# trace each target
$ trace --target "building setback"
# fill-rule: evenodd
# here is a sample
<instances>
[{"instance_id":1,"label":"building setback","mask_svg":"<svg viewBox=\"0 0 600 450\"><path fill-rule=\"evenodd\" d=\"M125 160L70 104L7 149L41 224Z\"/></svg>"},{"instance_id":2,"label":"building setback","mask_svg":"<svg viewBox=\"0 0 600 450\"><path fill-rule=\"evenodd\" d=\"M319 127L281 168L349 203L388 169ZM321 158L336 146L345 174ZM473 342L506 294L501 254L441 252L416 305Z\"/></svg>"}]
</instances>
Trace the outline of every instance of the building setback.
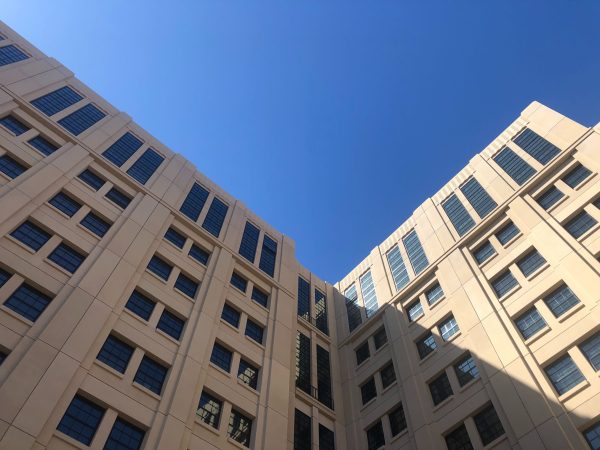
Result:
<instances>
[{"instance_id":1,"label":"building setback","mask_svg":"<svg viewBox=\"0 0 600 450\"><path fill-rule=\"evenodd\" d=\"M534 101L511 125L336 285L327 284L297 262L293 241L271 227L194 168L79 81L63 65L46 56L0 22L0 449L270 449L537 449L600 448L600 125L589 129Z\"/></svg>"}]
</instances>

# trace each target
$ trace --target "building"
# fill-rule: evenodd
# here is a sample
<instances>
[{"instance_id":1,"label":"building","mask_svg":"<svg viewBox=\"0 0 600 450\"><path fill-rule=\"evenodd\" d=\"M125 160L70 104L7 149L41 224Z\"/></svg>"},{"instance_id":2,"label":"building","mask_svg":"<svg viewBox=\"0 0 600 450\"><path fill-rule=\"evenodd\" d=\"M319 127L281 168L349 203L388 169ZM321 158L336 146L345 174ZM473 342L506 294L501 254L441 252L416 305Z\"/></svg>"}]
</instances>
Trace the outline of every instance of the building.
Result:
<instances>
[{"instance_id":1,"label":"building","mask_svg":"<svg viewBox=\"0 0 600 450\"><path fill-rule=\"evenodd\" d=\"M534 101L521 116L336 285L329 285L296 262L293 242L265 222L75 78L69 70L31 45L4 24L0 28L0 449L152 448L169 449L444 449L539 449L600 448L600 125L589 129Z\"/></svg>"}]
</instances>

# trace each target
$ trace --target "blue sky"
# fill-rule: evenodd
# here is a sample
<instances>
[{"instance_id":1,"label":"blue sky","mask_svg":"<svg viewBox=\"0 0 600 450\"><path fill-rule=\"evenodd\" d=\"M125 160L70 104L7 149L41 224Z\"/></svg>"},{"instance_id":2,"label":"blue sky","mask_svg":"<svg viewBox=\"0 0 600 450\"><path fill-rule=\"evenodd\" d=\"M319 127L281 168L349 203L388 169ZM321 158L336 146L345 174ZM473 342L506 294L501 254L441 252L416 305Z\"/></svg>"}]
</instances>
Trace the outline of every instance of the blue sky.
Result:
<instances>
[{"instance_id":1,"label":"blue sky","mask_svg":"<svg viewBox=\"0 0 600 450\"><path fill-rule=\"evenodd\" d=\"M495 2L439 1L265 1L236 0L194 1L58 1L4 0L1 19L40 48L69 67L77 76L167 145L194 162L201 171L282 232L295 239L299 261L325 280L335 282L347 273L419 206L502 131L533 100L538 100L588 126L600 122L600 2L584 1Z\"/></svg>"}]
</instances>

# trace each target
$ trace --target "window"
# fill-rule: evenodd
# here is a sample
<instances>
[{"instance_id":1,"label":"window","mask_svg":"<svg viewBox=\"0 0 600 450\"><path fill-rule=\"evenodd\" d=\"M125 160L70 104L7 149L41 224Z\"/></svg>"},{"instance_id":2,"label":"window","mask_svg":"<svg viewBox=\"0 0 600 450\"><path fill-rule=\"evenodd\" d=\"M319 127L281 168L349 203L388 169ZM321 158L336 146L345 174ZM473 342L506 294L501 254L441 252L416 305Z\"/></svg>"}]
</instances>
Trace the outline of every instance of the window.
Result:
<instances>
[{"instance_id":1,"label":"window","mask_svg":"<svg viewBox=\"0 0 600 450\"><path fill-rule=\"evenodd\" d=\"M366 341L358 347L356 348L355 352L356 356L356 360L357 366L359 365L370 357L370 352L369 348L368 341Z\"/></svg>"},{"instance_id":2,"label":"window","mask_svg":"<svg viewBox=\"0 0 600 450\"><path fill-rule=\"evenodd\" d=\"M92 171L87 169L78 175L78 178L89 186L96 191L100 189L105 183L105 180Z\"/></svg>"},{"instance_id":3,"label":"window","mask_svg":"<svg viewBox=\"0 0 600 450\"><path fill-rule=\"evenodd\" d=\"M228 205L219 199L215 197L212 202L209 208L208 212L202 225L202 227L214 236L218 238L226 215L228 210Z\"/></svg>"},{"instance_id":4,"label":"window","mask_svg":"<svg viewBox=\"0 0 600 450\"><path fill-rule=\"evenodd\" d=\"M577 385L585 380L584 376L582 374L570 356L568 354L548 366L545 370L547 375L558 394L561 395L567 392Z\"/></svg>"},{"instance_id":5,"label":"window","mask_svg":"<svg viewBox=\"0 0 600 450\"><path fill-rule=\"evenodd\" d=\"M112 428L103 450L140 450L145 435L145 431L119 417L118 416Z\"/></svg>"},{"instance_id":6,"label":"window","mask_svg":"<svg viewBox=\"0 0 600 450\"><path fill-rule=\"evenodd\" d=\"M517 265L525 277L529 276L535 272L546 263L546 261L537 250L534 249L517 261Z\"/></svg>"},{"instance_id":7,"label":"window","mask_svg":"<svg viewBox=\"0 0 600 450\"><path fill-rule=\"evenodd\" d=\"M256 302L262 306L266 308L268 307L268 294L264 292L255 286L253 286L251 297L252 300Z\"/></svg>"},{"instance_id":8,"label":"window","mask_svg":"<svg viewBox=\"0 0 600 450\"><path fill-rule=\"evenodd\" d=\"M423 359L435 350L437 347L433 334L429 331L420 339L416 343L418 353L421 359Z\"/></svg>"},{"instance_id":9,"label":"window","mask_svg":"<svg viewBox=\"0 0 600 450\"><path fill-rule=\"evenodd\" d=\"M538 204L545 210L549 209L564 197L564 193L559 189L555 186L553 186L547 190L541 195L537 199Z\"/></svg>"},{"instance_id":10,"label":"window","mask_svg":"<svg viewBox=\"0 0 600 450\"><path fill-rule=\"evenodd\" d=\"M446 435L445 439L448 450L473 450L473 446L471 442L466 428L464 424L462 424L451 432Z\"/></svg>"},{"instance_id":11,"label":"window","mask_svg":"<svg viewBox=\"0 0 600 450\"><path fill-rule=\"evenodd\" d=\"M261 270L272 277L274 276L275 265L277 252L277 242L269 237L270 236L265 235L263 240L263 244L260 258L259 267Z\"/></svg>"},{"instance_id":12,"label":"window","mask_svg":"<svg viewBox=\"0 0 600 450\"><path fill-rule=\"evenodd\" d=\"M247 221L245 227L243 234L239 250L239 254L245 258L252 263L254 263L259 238L260 230L251 223Z\"/></svg>"},{"instance_id":13,"label":"window","mask_svg":"<svg viewBox=\"0 0 600 450\"><path fill-rule=\"evenodd\" d=\"M149 270L160 278L166 281L169 277L172 270L172 266L156 256L153 256L150 261L147 267Z\"/></svg>"},{"instance_id":14,"label":"window","mask_svg":"<svg viewBox=\"0 0 600 450\"><path fill-rule=\"evenodd\" d=\"M166 240L170 242L177 247L181 249L184 245L187 238L172 228L169 228L166 232L164 236Z\"/></svg>"},{"instance_id":15,"label":"window","mask_svg":"<svg viewBox=\"0 0 600 450\"><path fill-rule=\"evenodd\" d=\"M107 159L118 167L120 167L143 145L143 141L139 139L130 132L127 132L122 136L106 150L101 154Z\"/></svg>"},{"instance_id":16,"label":"window","mask_svg":"<svg viewBox=\"0 0 600 450\"><path fill-rule=\"evenodd\" d=\"M382 327L376 331L373 336L373 338L376 351L377 350L387 343L387 337L385 329L385 327Z\"/></svg>"},{"instance_id":17,"label":"window","mask_svg":"<svg viewBox=\"0 0 600 450\"><path fill-rule=\"evenodd\" d=\"M59 124L72 134L77 136L104 118L106 114L93 104L88 104L58 121Z\"/></svg>"},{"instance_id":18,"label":"window","mask_svg":"<svg viewBox=\"0 0 600 450\"><path fill-rule=\"evenodd\" d=\"M535 307L533 307L527 311L517 318L515 322L518 328L524 339L527 339L536 334L537 332L546 327L546 322Z\"/></svg>"},{"instance_id":19,"label":"window","mask_svg":"<svg viewBox=\"0 0 600 450\"><path fill-rule=\"evenodd\" d=\"M482 264L496 254L496 252L491 242L487 241L478 247L474 252L474 256L478 264Z\"/></svg>"},{"instance_id":20,"label":"window","mask_svg":"<svg viewBox=\"0 0 600 450\"><path fill-rule=\"evenodd\" d=\"M86 256L80 253L64 243L61 243L56 247L48 257L48 259L64 269L70 273L74 273L85 259Z\"/></svg>"},{"instance_id":21,"label":"window","mask_svg":"<svg viewBox=\"0 0 600 450\"><path fill-rule=\"evenodd\" d=\"M93 403L80 395L75 395L58 425L57 430L86 445L90 445L105 413L105 409Z\"/></svg>"},{"instance_id":22,"label":"window","mask_svg":"<svg viewBox=\"0 0 600 450\"><path fill-rule=\"evenodd\" d=\"M232 285L241 291L245 293L247 288L247 280L237 273L233 272L230 282L231 284Z\"/></svg>"},{"instance_id":23,"label":"window","mask_svg":"<svg viewBox=\"0 0 600 450\"><path fill-rule=\"evenodd\" d=\"M161 364L157 362L145 355L142 360L135 376L134 381L150 390L160 396L167 373L168 369Z\"/></svg>"},{"instance_id":24,"label":"window","mask_svg":"<svg viewBox=\"0 0 600 450\"><path fill-rule=\"evenodd\" d=\"M534 169L519 156L508 147L505 147L492 158L520 187L536 173L536 170Z\"/></svg>"},{"instance_id":25,"label":"window","mask_svg":"<svg viewBox=\"0 0 600 450\"><path fill-rule=\"evenodd\" d=\"M328 335L329 331L328 326L327 301L325 294L319 290L315 288L314 292L315 298L315 322L317 329Z\"/></svg>"},{"instance_id":26,"label":"window","mask_svg":"<svg viewBox=\"0 0 600 450\"><path fill-rule=\"evenodd\" d=\"M373 283L372 275L370 270L369 270L361 276L359 280L365 308L366 316L369 317L375 313L378 309L378 305L374 282Z\"/></svg>"},{"instance_id":27,"label":"window","mask_svg":"<svg viewBox=\"0 0 600 450\"><path fill-rule=\"evenodd\" d=\"M587 442L592 450L600 450L600 422L598 422L592 426L584 431L583 433L585 437Z\"/></svg>"},{"instance_id":28,"label":"window","mask_svg":"<svg viewBox=\"0 0 600 450\"><path fill-rule=\"evenodd\" d=\"M319 401L326 406L333 409L332 387L331 382L330 355L328 351L317 344L317 396Z\"/></svg>"},{"instance_id":29,"label":"window","mask_svg":"<svg viewBox=\"0 0 600 450\"><path fill-rule=\"evenodd\" d=\"M228 436L237 442L238 442L247 447L250 447L250 443L252 427L252 419L251 419L238 411L233 409L231 413L228 430Z\"/></svg>"},{"instance_id":30,"label":"window","mask_svg":"<svg viewBox=\"0 0 600 450\"><path fill-rule=\"evenodd\" d=\"M124 373L130 360L134 350L135 349L112 335L109 335L102 347L97 357L98 360L106 364L121 373Z\"/></svg>"},{"instance_id":31,"label":"window","mask_svg":"<svg viewBox=\"0 0 600 450\"><path fill-rule=\"evenodd\" d=\"M311 395L311 339L298 331L296 342L296 386L307 394Z\"/></svg>"},{"instance_id":32,"label":"window","mask_svg":"<svg viewBox=\"0 0 600 450\"><path fill-rule=\"evenodd\" d=\"M198 283L187 276L183 273L180 273L178 276L174 286L180 291L189 297L194 298L197 292L199 285Z\"/></svg>"},{"instance_id":33,"label":"window","mask_svg":"<svg viewBox=\"0 0 600 450\"><path fill-rule=\"evenodd\" d=\"M14 135L18 136L27 132L30 128L14 117L14 116L10 115L0 119L0 124Z\"/></svg>"},{"instance_id":34,"label":"window","mask_svg":"<svg viewBox=\"0 0 600 450\"><path fill-rule=\"evenodd\" d=\"M439 282L436 282L432 287L425 292L425 296L429 305L431 306L444 297L444 293Z\"/></svg>"},{"instance_id":35,"label":"window","mask_svg":"<svg viewBox=\"0 0 600 450\"><path fill-rule=\"evenodd\" d=\"M319 450L335 450L335 439L334 432L323 425L319 423Z\"/></svg>"},{"instance_id":36,"label":"window","mask_svg":"<svg viewBox=\"0 0 600 450\"><path fill-rule=\"evenodd\" d=\"M176 340L180 339L185 323L185 321L174 314L165 309L162 314L157 325L157 329L162 331Z\"/></svg>"},{"instance_id":37,"label":"window","mask_svg":"<svg viewBox=\"0 0 600 450\"><path fill-rule=\"evenodd\" d=\"M413 322L419 318L424 315L423 308L421 302L417 299L411 304L407 307L407 313L409 320L409 322Z\"/></svg>"},{"instance_id":38,"label":"window","mask_svg":"<svg viewBox=\"0 0 600 450\"><path fill-rule=\"evenodd\" d=\"M398 245L395 245L386 255L390 269L397 291L399 291L408 284L409 280L408 271L407 273L406 267L401 255Z\"/></svg>"},{"instance_id":39,"label":"window","mask_svg":"<svg viewBox=\"0 0 600 450\"><path fill-rule=\"evenodd\" d=\"M576 305L581 302L578 298L571 290L568 286L564 284L558 288L544 298L544 301L555 317L559 317Z\"/></svg>"},{"instance_id":40,"label":"window","mask_svg":"<svg viewBox=\"0 0 600 450\"><path fill-rule=\"evenodd\" d=\"M152 148L148 148L133 164L127 171L127 174L142 184L145 184L152 176L164 160L164 157Z\"/></svg>"},{"instance_id":41,"label":"window","mask_svg":"<svg viewBox=\"0 0 600 450\"><path fill-rule=\"evenodd\" d=\"M500 420L492 404L490 405L473 417L477 429L482 441L483 445L487 445L505 433Z\"/></svg>"},{"instance_id":42,"label":"window","mask_svg":"<svg viewBox=\"0 0 600 450\"><path fill-rule=\"evenodd\" d=\"M0 66L4 66L9 64L18 62L29 58L29 56L22 51L16 46L11 44L0 48Z\"/></svg>"},{"instance_id":43,"label":"window","mask_svg":"<svg viewBox=\"0 0 600 450\"><path fill-rule=\"evenodd\" d=\"M42 293L26 283L22 283L16 291L5 301L4 305L34 323L40 315L41 315L52 299L52 298L47 295Z\"/></svg>"},{"instance_id":44,"label":"window","mask_svg":"<svg viewBox=\"0 0 600 450\"><path fill-rule=\"evenodd\" d=\"M50 239L51 235L33 223L27 220L14 230L10 235L35 251L38 251Z\"/></svg>"},{"instance_id":45,"label":"window","mask_svg":"<svg viewBox=\"0 0 600 450\"><path fill-rule=\"evenodd\" d=\"M471 381L477 378L479 375L478 369L473 358L470 353L468 353L464 356L453 365L454 371L457 377L460 387L464 386Z\"/></svg>"},{"instance_id":46,"label":"window","mask_svg":"<svg viewBox=\"0 0 600 450\"><path fill-rule=\"evenodd\" d=\"M238 329L240 320L240 312L235 309L226 303L224 304L221 316L221 319L233 326Z\"/></svg>"},{"instance_id":47,"label":"window","mask_svg":"<svg viewBox=\"0 0 600 450\"><path fill-rule=\"evenodd\" d=\"M475 224L472 218L455 194L451 194L448 198L442 205L445 212L459 235L462 236L472 228Z\"/></svg>"},{"instance_id":48,"label":"window","mask_svg":"<svg viewBox=\"0 0 600 450\"><path fill-rule=\"evenodd\" d=\"M131 295L126 304L125 307L126 308L137 315L143 319L147 321L150 317L153 311L155 306L155 302L150 299L136 290L134 290Z\"/></svg>"},{"instance_id":49,"label":"window","mask_svg":"<svg viewBox=\"0 0 600 450\"><path fill-rule=\"evenodd\" d=\"M372 377L360 387L362 403L364 405L366 404L377 396L376 385L373 377Z\"/></svg>"},{"instance_id":50,"label":"window","mask_svg":"<svg viewBox=\"0 0 600 450\"><path fill-rule=\"evenodd\" d=\"M238 371L238 378L244 383L252 388L256 390L257 389L259 369L253 365L241 358L240 360Z\"/></svg>"},{"instance_id":51,"label":"window","mask_svg":"<svg viewBox=\"0 0 600 450\"><path fill-rule=\"evenodd\" d=\"M0 268L0 287L1 287L11 278L12 274Z\"/></svg>"},{"instance_id":52,"label":"window","mask_svg":"<svg viewBox=\"0 0 600 450\"><path fill-rule=\"evenodd\" d=\"M210 361L217 366L229 373L231 368L232 352L227 349L220 344L215 342L212 352Z\"/></svg>"},{"instance_id":53,"label":"window","mask_svg":"<svg viewBox=\"0 0 600 450\"><path fill-rule=\"evenodd\" d=\"M493 209L497 207L496 203L474 177L471 177L468 181L463 184L460 189L479 216L482 219L488 215Z\"/></svg>"},{"instance_id":54,"label":"window","mask_svg":"<svg viewBox=\"0 0 600 450\"><path fill-rule=\"evenodd\" d=\"M596 334L584 342L579 345L580 350L584 355L588 361L596 371L600 371L600 333L596 333Z\"/></svg>"},{"instance_id":55,"label":"window","mask_svg":"<svg viewBox=\"0 0 600 450\"><path fill-rule=\"evenodd\" d=\"M301 277L298 277L298 292L297 315L309 321L310 317L310 285L308 281Z\"/></svg>"},{"instance_id":56,"label":"window","mask_svg":"<svg viewBox=\"0 0 600 450\"><path fill-rule=\"evenodd\" d=\"M210 253L201 248L195 244L192 244L192 245L189 252L189 256L193 258L200 263L204 265L207 265L209 257L210 257Z\"/></svg>"},{"instance_id":57,"label":"window","mask_svg":"<svg viewBox=\"0 0 600 450\"><path fill-rule=\"evenodd\" d=\"M68 216L71 217L81 208L81 204L76 201L64 193L60 192L57 194L47 202Z\"/></svg>"},{"instance_id":58,"label":"window","mask_svg":"<svg viewBox=\"0 0 600 450\"><path fill-rule=\"evenodd\" d=\"M69 107L85 98L68 86L65 86L38 98L32 101L31 104L46 115L51 116Z\"/></svg>"},{"instance_id":59,"label":"window","mask_svg":"<svg viewBox=\"0 0 600 450\"><path fill-rule=\"evenodd\" d=\"M295 408L294 427L294 450L312 450L312 418Z\"/></svg>"},{"instance_id":60,"label":"window","mask_svg":"<svg viewBox=\"0 0 600 450\"><path fill-rule=\"evenodd\" d=\"M384 432L383 431L382 422L379 420L369 428L366 432L367 436L368 450L376 450L384 446L385 444Z\"/></svg>"},{"instance_id":61,"label":"window","mask_svg":"<svg viewBox=\"0 0 600 450\"><path fill-rule=\"evenodd\" d=\"M577 163L574 168L561 178L567 185L573 189L577 188L581 183L591 175L591 171L579 163Z\"/></svg>"},{"instance_id":62,"label":"window","mask_svg":"<svg viewBox=\"0 0 600 450\"><path fill-rule=\"evenodd\" d=\"M413 230L403 238L403 242L409 259L416 275L423 271L429 264L429 263L415 230Z\"/></svg>"},{"instance_id":63,"label":"window","mask_svg":"<svg viewBox=\"0 0 600 450\"><path fill-rule=\"evenodd\" d=\"M388 414L388 418L390 425L391 435L394 437L407 428L407 425L405 415L402 404L399 404L395 409Z\"/></svg>"},{"instance_id":64,"label":"window","mask_svg":"<svg viewBox=\"0 0 600 450\"><path fill-rule=\"evenodd\" d=\"M2 351L0 351L0 364L1 366L3 362L4 362L8 355L6 355L8 354Z\"/></svg>"},{"instance_id":65,"label":"window","mask_svg":"<svg viewBox=\"0 0 600 450\"><path fill-rule=\"evenodd\" d=\"M573 237L577 239L583 235L589 230L597 224L597 221L589 214L585 211L582 211L565 223L564 227Z\"/></svg>"},{"instance_id":66,"label":"window","mask_svg":"<svg viewBox=\"0 0 600 450\"><path fill-rule=\"evenodd\" d=\"M545 165L553 158L560 153L560 149L538 135L534 132L527 128L514 139L514 141L517 145L543 165Z\"/></svg>"},{"instance_id":67,"label":"window","mask_svg":"<svg viewBox=\"0 0 600 450\"><path fill-rule=\"evenodd\" d=\"M246 324L245 335L262 345L263 341L263 336L264 332L263 327L259 325L252 320L248 319Z\"/></svg>"},{"instance_id":68,"label":"window","mask_svg":"<svg viewBox=\"0 0 600 450\"><path fill-rule=\"evenodd\" d=\"M207 190L197 183L194 183L180 208L180 212L181 212L193 221L197 221L201 211L203 208L208 197L209 193Z\"/></svg>"},{"instance_id":69,"label":"window","mask_svg":"<svg viewBox=\"0 0 600 450\"><path fill-rule=\"evenodd\" d=\"M0 172L4 173L8 177L12 179L16 178L27 170L27 167L17 161L11 157L5 154L5 155L0 156Z\"/></svg>"},{"instance_id":70,"label":"window","mask_svg":"<svg viewBox=\"0 0 600 450\"><path fill-rule=\"evenodd\" d=\"M509 270L505 270L504 272L495 278L492 282L492 286L498 298L502 298L515 287L519 285L517 281Z\"/></svg>"},{"instance_id":71,"label":"window","mask_svg":"<svg viewBox=\"0 0 600 450\"><path fill-rule=\"evenodd\" d=\"M356 328L362 323L362 318L359 306L358 305L358 295L356 289L356 287L353 283L344 293L345 298L345 303L347 314L347 318L349 327L349 331L352 332Z\"/></svg>"},{"instance_id":72,"label":"window","mask_svg":"<svg viewBox=\"0 0 600 450\"><path fill-rule=\"evenodd\" d=\"M506 225L495 234L496 237L502 245L506 245L509 242L516 236L518 235L520 231L513 222L510 222Z\"/></svg>"},{"instance_id":73,"label":"window","mask_svg":"<svg viewBox=\"0 0 600 450\"><path fill-rule=\"evenodd\" d=\"M204 391L201 394L197 412L203 422L217 429L219 426L220 416L222 408L222 401L218 399Z\"/></svg>"},{"instance_id":74,"label":"window","mask_svg":"<svg viewBox=\"0 0 600 450\"><path fill-rule=\"evenodd\" d=\"M448 341L449 339L460 331L457 323L454 317L452 316L441 323L438 327L441 336L444 341Z\"/></svg>"},{"instance_id":75,"label":"window","mask_svg":"<svg viewBox=\"0 0 600 450\"><path fill-rule=\"evenodd\" d=\"M117 189L113 187L105 194L106 198L110 200L118 206L124 210L129 204L132 199L127 195Z\"/></svg>"},{"instance_id":76,"label":"window","mask_svg":"<svg viewBox=\"0 0 600 450\"><path fill-rule=\"evenodd\" d=\"M385 389L396 381L396 376L393 364L391 361L380 371L381 380L383 389Z\"/></svg>"},{"instance_id":77,"label":"window","mask_svg":"<svg viewBox=\"0 0 600 450\"><path fill-rule=\"evenodd\" d=\"M429 388L434 405L438 405L443 401L453 395L453 392L446 372L444 372L435 379L429 383Z\"/></svg>"},{"instance_id":78,"label":"window","mask_svg":"<svg viewBox=\"0 0 600 450\"><path fill-rule=\"evenodd\" d=\"M92 212L89 212L80 223L83 226L99 237L103 237L110 228L111 224Z\"/></svg>"}]
</instances>

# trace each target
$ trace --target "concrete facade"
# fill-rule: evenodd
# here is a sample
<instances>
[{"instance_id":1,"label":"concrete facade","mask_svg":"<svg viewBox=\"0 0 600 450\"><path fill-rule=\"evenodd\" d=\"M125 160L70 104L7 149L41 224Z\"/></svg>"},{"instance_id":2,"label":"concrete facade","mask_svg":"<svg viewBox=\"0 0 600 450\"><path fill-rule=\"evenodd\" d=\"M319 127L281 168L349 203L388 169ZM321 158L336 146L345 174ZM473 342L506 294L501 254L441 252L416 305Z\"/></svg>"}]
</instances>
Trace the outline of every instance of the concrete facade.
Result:
<instances>
[{"instance_id":1,"label":"concrete facade","mask_svg":"<svg viewBox=\"0 0 600 450\"><path fill-rule=\"evenodd\" d=\"M385 449L502 448L538 449L599 448L600 410L600 331L600 126L587 128L534 101L508 128L336 285L326 283L296 261L293 241L270 226L204 176L184 158L169 149L75 78L69 70L44 54L0 22L0 375L0 449L120 448L117 427L124 424L144 449ZM101 412L96 420L87 415L89 429L68 420L77 400ZM516 165L514 156L503 169L498 158L507 148L529 166L518 182L508 174ZM108 157L109 151L128 132L141 144L124 156ZM218 418L211 423L199 408L203 392L220 402ZM110 335L131 351L114 360L103 357ZM159 383L141 375L149 360L164 370ZM195 185L202 186L202 204L185 203ZM164 325L167 316L184 325L178 338ZM38 100L67 86L72 93L45 103ZM245 363L259 371L251 383L239 369ZM87 169L103 181L95 186L80 175ZM473 177L482 189L464 193ZM135 306L131 298L136 291L147 301ZM225 351L226 361L215 356L215 343ZM535 142L522 143L524 132L533 132ZM523 323L536 332L524 338ZM456 227L448 214L454 214L463 227ZM40 136L52 149L40 150ZM517 230L505 239L511 221ZM552 185L563 194L549 195ZM264 305L257 292L269 295ZM251 331L262 328L262 340ZM426 347L415 345L428 336Z\"/></svg>"}]
</instances>

